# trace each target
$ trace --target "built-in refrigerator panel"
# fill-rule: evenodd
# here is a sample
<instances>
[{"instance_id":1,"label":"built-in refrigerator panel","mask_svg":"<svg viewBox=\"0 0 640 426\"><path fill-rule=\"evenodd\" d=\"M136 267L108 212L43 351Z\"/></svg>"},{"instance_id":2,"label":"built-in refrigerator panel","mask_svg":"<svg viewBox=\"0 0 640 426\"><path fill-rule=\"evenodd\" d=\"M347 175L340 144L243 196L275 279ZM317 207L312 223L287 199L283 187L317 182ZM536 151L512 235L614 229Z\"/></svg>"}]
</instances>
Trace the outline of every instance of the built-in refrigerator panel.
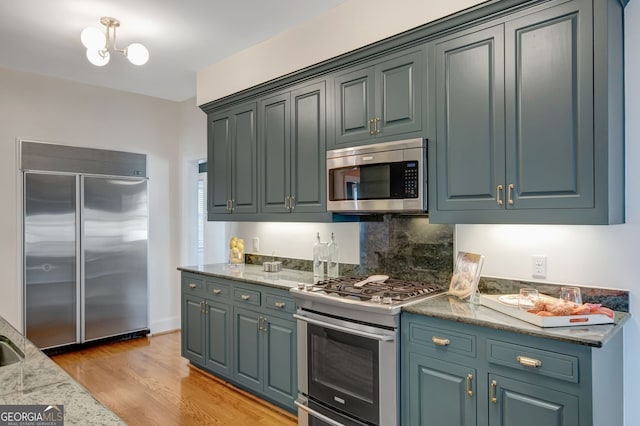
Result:
<instances>
[{"instance_id":1,"label":"built-in refrigerator panel","mask_svg":"<svg viewBox=\"0 0 640 426\"><path fill-rule=\"evenodd\" d=\"M122 334L146 328L148 324L147 313L147 183L146 179L135 179L82 176L83 207L81 212L82 222L82 246L84 310L83 315L84 319L83 342L100 338Z\"/></svg>"},{"instance_id":2,"label":"built-in refrigerator panel","mask_svg":"<svg viewBox=\"0 0 640 426\"><path fill-rule=\"evenodd\" d=\"M76 343L79 337L78 326L79 316L78 293L79 287L77 254L78 250L77 229L77 216L78 208L76 176L35 173L24 173L24 256L25 307L28 313L25 324L27 337L40 348Z\"/></svg>"},{"instance_id":3,"label":"built-in refrigerator panel","mask_svg":"<svg viewBox=\"0 0 640 426\"><path fill-rule=\"evenodd\" d=\"M24 141L20 142L21 169L23 173L24 316L26 337L43 350L104 338L141 336L148 333L147 292L147 244L148 224L146 156L142 154Z\"/></svg>"}]
</instances>

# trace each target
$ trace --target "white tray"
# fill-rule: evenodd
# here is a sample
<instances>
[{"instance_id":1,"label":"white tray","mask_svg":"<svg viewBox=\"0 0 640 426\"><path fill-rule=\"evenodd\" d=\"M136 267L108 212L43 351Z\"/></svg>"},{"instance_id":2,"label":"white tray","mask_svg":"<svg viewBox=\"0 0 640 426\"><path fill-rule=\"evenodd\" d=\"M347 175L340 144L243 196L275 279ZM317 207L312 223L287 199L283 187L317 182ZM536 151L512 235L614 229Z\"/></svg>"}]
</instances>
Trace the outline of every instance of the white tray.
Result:
<instances>
[{"instance_id":1,"label":"white tray","mask_svg":"<svg viewBox=\"0 0 640 426\"><path fill-rule=\"evenodd\" d=\"M613 323L613 319L603 314L556 316L551 317L547 316L540 316L532 314L513 306L503 303L497 299L502 295L480 295L480 303L485 306L508 315L541 327L557 327L578 326Z\"/></svg>"}]
</instances>

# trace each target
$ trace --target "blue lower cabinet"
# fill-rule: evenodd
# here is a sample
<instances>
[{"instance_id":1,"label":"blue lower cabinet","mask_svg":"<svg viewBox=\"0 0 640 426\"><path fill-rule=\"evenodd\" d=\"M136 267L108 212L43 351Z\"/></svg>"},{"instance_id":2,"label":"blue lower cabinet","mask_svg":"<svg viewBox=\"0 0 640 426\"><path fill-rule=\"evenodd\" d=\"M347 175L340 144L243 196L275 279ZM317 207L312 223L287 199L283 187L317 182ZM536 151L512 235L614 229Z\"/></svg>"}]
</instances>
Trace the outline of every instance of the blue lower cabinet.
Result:
<instances>
[{"instance_id":1,"label":"blue lower cabinet","mask_svg":"<svg viewBox=\"0 0 640 426\"><path fill-rule=\"evenodd\" d=\"M295 310L295 304L286 290L255 285L190 273L182 273L182 356L188 359L195 365L258 396L266 399L292 412L296 412L294 401L297 396L297 355L296 348L297 325L292 315Z\"/></svg>"},{"instance_id":2,"label":"blue lower cabinet","mask_svg":"<svg viewBox=\"0 0 640 426\"><path fill-rule=\"evenodd\" d=\"M409 420L406 424L411 426L432 424L442 426L476 426L476 370L471 368L431 358L412 352L409 356L408 379L408 390L405 403L409 405Z\"/></svg>"},{"instance_id":3,"label":"blue lower cabinet","mask_svg":"<svg viewBox=\"0 0 640 426\"><path fill-rule=\"evenodd\" d=\"M205 300L205 304L206 340L207 346L205 361L206 367L216 372L227 375L232 375L231 352L231 326L232 316L230 305L209 300Z\"/></svg>"},{"instance_id":4,"label":"blue lower cabinet","mask_svg":"<svg viewBox=\"0 0 640 426\"><path fill-rule=\"evenodd\" d=\"M489 374L490 395L489 420L489 425L548 426L580 426L579 418L578 397L530 383L519 381L496 375Z\"/></svg>"},{"instance_id":5,"label":"blue lower cabinet","mask_svg":"<svg viewBox=\"0 0 640 426\"><path fill-rule=\"evenodd\" d=\"M401 377L402 425L417 426L578 426L623 425L622 410L622 360L623 332L616 333L602 348L588 346L419 315L403 313L401 319Z\"/></svg>"},{"instance_id":6,"label":"blue lower cabinet","mask_svg":"<svg viewBox=\"0 0 640 426\"><path fill-rule=\"evenodd\" d=\"M263 354L262 356L263 337L261 329L262 316L260 313L239 308L234 308L234 365L234 378L240 383L252 389L260 391L262 388L262 363Z\"/></svg>"}]
</instances>

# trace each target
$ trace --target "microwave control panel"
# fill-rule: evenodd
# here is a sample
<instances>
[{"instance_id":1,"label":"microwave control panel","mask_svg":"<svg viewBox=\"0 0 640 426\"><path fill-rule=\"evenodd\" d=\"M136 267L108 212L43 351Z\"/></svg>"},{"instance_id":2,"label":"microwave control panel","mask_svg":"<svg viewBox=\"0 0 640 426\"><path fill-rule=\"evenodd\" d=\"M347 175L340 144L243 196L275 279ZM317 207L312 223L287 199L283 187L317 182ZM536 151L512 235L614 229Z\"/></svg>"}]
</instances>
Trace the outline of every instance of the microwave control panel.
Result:
<instances>
[{"instance_id":1,"label":"microwave control panel","mask_svg":"<svg viewBox=\"0 0 640 426\"><path fill-rule=\"evenodd\" d=\"M404 198L418 198L419 182L418 166L418 162L414 161L410 162L404 162Z\"/></svg>"}]
</instances>

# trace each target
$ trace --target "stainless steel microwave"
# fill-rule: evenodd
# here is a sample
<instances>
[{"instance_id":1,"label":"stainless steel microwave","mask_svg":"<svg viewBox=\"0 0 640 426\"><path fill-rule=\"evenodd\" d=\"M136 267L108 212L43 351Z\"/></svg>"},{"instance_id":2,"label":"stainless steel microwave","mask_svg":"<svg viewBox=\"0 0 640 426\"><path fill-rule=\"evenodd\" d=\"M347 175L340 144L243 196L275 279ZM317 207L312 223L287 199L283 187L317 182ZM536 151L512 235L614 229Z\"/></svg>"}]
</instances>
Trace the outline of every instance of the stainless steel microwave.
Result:
<instances>
[{"instance_id":1,"label":"stainless steel microwave","mask_svg":"<svg viewBox=\"0 0 640 426\"><path fill-rule=\"evenodd\" d=\"M427 193L426 189L427 177L426 168L427 156L426 149L427 139L417 138L327 151L327 211L344 213L380 213L391 212L418 213L427 211Z\"/></svg>"}]
</instances>

